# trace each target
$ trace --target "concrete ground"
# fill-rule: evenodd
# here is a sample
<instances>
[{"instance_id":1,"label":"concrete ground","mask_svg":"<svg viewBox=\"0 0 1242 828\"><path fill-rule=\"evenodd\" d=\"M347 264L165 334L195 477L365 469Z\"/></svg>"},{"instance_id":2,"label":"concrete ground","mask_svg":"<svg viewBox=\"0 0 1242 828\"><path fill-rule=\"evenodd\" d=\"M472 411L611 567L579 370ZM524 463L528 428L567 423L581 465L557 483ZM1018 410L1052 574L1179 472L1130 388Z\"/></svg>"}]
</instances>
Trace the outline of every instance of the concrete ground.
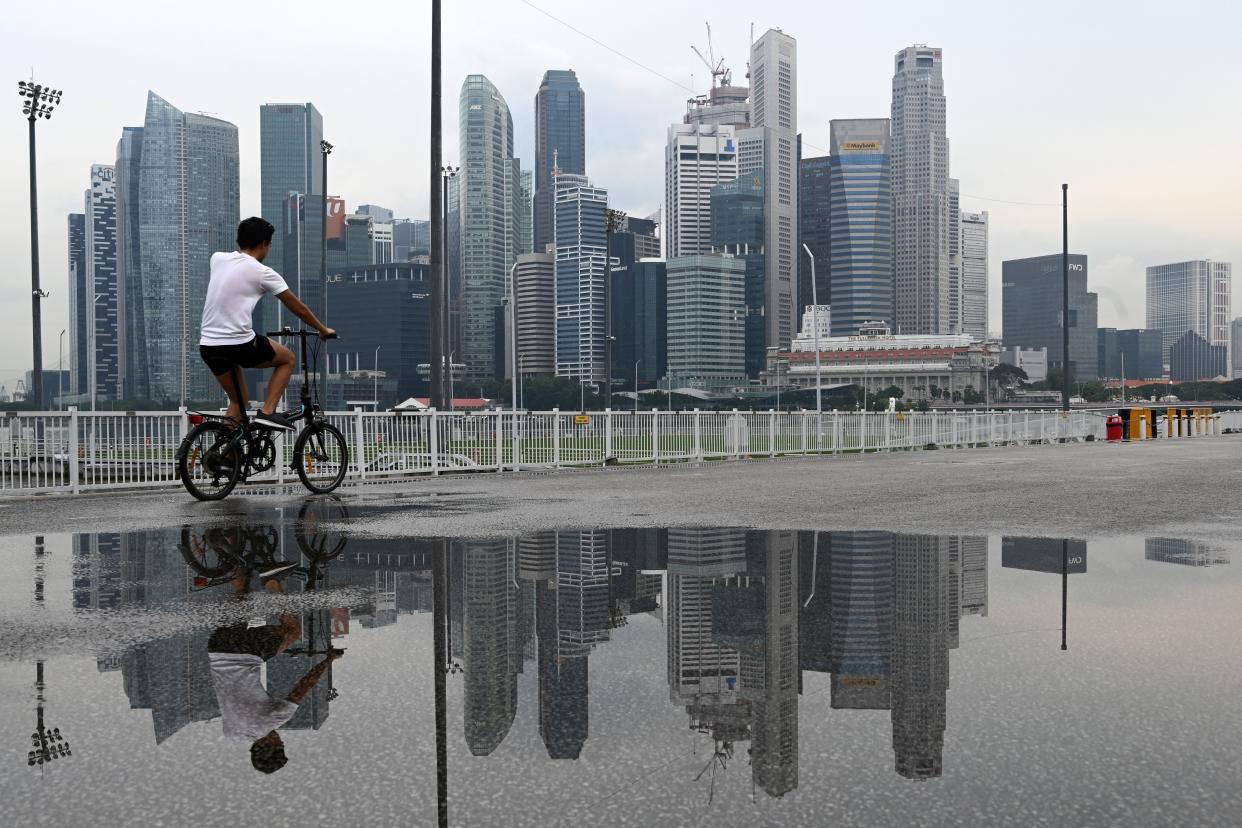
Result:
<instances>
[{"instance_id":1,"label":"concrete ground","mask_svg":"<svg viewBox=\"0 0 1242 828\"><path fill-rule=\"evenodd\" d=\"M719 462L661 467L426 478L341 489L358 531L388 535L493 535L548 528L623 526L737 526L792 529L868 529L944 533L1022 533L1059 536L1162 535L1234 542L1242 521L1238 487L1242 480L1242 436L1124 444L1097 443L861 455L847 457ZM0 500L0 534L117 531L226 519L277 506L299 506L306 494L234 496L220 504L197 503L178 488L158 492Z\"/></svg>"}]
</instances>

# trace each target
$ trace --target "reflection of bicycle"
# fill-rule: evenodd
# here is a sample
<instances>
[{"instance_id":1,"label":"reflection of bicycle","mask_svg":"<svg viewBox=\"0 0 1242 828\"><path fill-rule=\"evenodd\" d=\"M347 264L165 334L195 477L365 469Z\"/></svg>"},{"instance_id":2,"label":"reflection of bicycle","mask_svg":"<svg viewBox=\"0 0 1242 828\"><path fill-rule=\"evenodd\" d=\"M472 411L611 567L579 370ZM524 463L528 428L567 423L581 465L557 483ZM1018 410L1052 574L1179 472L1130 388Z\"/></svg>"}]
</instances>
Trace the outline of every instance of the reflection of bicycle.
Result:
<instances>
[{"instance_id":1,"label":"reflection of bicycle","mask_svg":"<svg viewBox=\"0 0 1242 828\"><path fill-rule=\"evenodd\" d=\"M192 411L190 418L193 427L184 438L176 454L177 474L190 494L201 500L221 500L251 475L269 471L276 464L276 449L273 431L250 423L244 412L240 423L235 424L221 417ZM326 495L341 485L348 470L349 452L345 436L323 418L317 387L309 368L307 340L312 339L313 361L318 364L318 332L286 329L266 336L299 339L302 376L299 406L282 414L291 422L306 421L293 446L293 467L304 486L312 492Z\"/></svg>"},{"instance_id":2,"label":"reflection of bicycle","mask_svg":"<svg viewBox=\"0 0 1242 828\"><path fill-rule=\"evenodd\" d=\"M344 551L347 539L343 531L330 528L327 523L348 521L348 513L339 501L332 499L325 501L310 501L303 505L295 525L294 536L299 549L309 562L309 567L278 558L280 535L275 526L245 524L211 527L199 533L186 526L181 531L180 551L187 564L195 571L194 590L199 591L232 582L238 573L257 574L261 580L292 576L304 581L309 589L315 589L324 579L328 563Z\"/></svg>"}]
</instances>

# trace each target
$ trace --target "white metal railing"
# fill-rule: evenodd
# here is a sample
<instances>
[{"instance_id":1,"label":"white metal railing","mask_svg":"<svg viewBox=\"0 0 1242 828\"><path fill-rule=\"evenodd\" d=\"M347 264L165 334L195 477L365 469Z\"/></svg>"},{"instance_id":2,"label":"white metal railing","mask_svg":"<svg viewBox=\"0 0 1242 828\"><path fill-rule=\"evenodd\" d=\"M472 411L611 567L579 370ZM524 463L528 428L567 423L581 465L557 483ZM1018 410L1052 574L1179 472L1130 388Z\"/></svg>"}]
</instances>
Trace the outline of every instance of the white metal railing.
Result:
<instances>
[{"instance_id":1,"label":"white metal railing","mask_svg":"<svg viewBox=\"0 0 1242 828\"><path fill-rule=\"evenodd\" d=\"M388 479L420 474L661 463L805 455L1075 441L1105 438L1105 411L1075 410L1066 414L1056 411L812 412L691 411L519 412L370 412L357 410L327 414L329 421L343 432L350 446L352 480ZM185 412L78 412L20 412L0 419L0 495L177 485L174 466L175 451L189 426ZM291 436L276 439L276 465L252 481L282 483L292 478L289 469ZM1199 433L1219 430L1219 419Z\"/></svg>"}]
</instances>

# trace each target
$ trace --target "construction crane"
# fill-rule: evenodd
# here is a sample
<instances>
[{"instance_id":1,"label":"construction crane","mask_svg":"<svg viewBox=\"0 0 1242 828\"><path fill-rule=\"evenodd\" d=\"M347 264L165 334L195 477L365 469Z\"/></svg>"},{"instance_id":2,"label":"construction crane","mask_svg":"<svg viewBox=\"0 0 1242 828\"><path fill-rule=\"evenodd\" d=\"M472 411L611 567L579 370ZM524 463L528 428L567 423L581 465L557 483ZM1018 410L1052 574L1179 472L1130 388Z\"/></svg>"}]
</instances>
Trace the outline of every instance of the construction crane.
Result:
<instances>
[{"instance_id":1,"label":"construction crane","mask_svg":"<svg viewBox=\"0 0 1242 828\"><path fill-rule=\"evenodd\" d=\"M691 49L707 67L712 77L712 88L731 85L731 70L724 67L724 58L715 59L710 23L705 23L707 34L707 57L695 46L691 44Z\"/></svg>"}]
</instances>

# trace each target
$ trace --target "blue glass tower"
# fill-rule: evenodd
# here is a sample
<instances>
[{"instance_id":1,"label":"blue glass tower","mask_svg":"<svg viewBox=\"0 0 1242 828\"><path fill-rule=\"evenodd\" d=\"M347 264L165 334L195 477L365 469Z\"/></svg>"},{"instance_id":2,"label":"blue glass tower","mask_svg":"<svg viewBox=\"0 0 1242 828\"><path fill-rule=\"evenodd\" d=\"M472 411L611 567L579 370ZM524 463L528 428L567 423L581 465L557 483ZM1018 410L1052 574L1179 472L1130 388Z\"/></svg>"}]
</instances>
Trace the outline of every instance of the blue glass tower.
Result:
<instances>
[{"instance_id":1,"label":"blue glass tower","mask_svg":"<svg viewBox=\"0 0 1242 828\"><path fill-rule=\"evenodd\" d=\"M833 334L840 336L856 335L863 324L875 321L893 325L894 244L889 147L889 122L886 118L831 121L830 204L830 267L831 325Z\"/></svg>"},{"instance_id":2,"label":"blue glass tower","mask_svg":"<svg viewBox=\"0 0 1242 828\"><path fill-rule=\"evenodd\" d=\"M585 97L574 70L547 70L535 99L536 149L535 189L533 219L533 252L544 252L546 245L553 243L555 188L553 177L554 166L567 173L585 176Z\"/></svg>"}]
</instances>

